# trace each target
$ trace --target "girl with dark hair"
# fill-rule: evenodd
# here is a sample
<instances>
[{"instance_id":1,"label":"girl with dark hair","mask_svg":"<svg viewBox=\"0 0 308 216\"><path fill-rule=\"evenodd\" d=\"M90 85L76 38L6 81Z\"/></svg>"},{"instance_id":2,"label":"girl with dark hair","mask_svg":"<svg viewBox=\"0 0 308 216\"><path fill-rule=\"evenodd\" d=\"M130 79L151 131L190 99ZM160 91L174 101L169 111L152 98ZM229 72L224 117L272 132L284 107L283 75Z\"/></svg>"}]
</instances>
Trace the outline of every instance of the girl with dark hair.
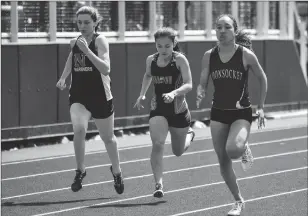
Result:
<instances>
[{"instance_id":1,"label":"girl with dark hair","mask_svg":"<svg viewBox=\"0 0 308 216\"><path fill-rule=\"evenodd\" d=\"M267 91L267 78L256 56L252 50L252 44L250 39L247 34L242 31L238 31L238 26L236 21L230 14L222 14L216 21L216 35L219 42L217 46L212 49L205 52L202 61L202 70L200 79L200 83L197 88L197 107L199 107L201 101L205 96L205 91L207 87L209 78L211 76L215 90L212 104L210 125L213 144L219 161L221 174L233 196L236 201L228 215L239 215L244 207L244 200L240 192L232 165L232 159L237 159L241 157L242 167L245 171L252 166L253 158L248 142L252 120L252 110L248 92L248 74L252 71L260 81L260 99L257 110L259 116L258 121L258 128L264 127L264 114L263 109Z\"/></svg>"},{"instance_id":2,"label":"girl with dark hair","mask_svg":"<svg viewBox=\"0 0 308 216\"><path fill-rule=\"evenodd\" d=\"M66 88L65 80L71 72L72 81L69 91L70 114L74 133L74 147L77 166L76 175L71 186L72 191L77 192L82 188L82 180L86 175L86 171L84 162L85 152L85 138L89 120L92 116L101 136L105 144L107 152L112 164L110 168L114 181L114 186L117 193L122 194L124 190L123 178L121 172L116 138L114 134L114 108L112 100L113 98L110 86L111 81L109 76L110 72L109 44L104 36L97 33L100 17L97 9L87 6L83 6L77 12L77 26L82 35L70 41L71 50L62 75L57 83L57 87L62 90Z\"/></svg>"},{"instance_id":3,"label":"girl with dark hair","mask_svg":"<svg viewBox=\"0 0 308 216\"><path fill-rule=\"evenodd\" d=\"M154 176L155 184L155 190L153 196L159 198L164 196L162 179L163 173L163 158L164 144L169 130L171 137L172 151L176 156L180 156L187 150L195 135L190 127L191 117L185 97L185 94L192 90L192 78L189 63L185 56L180 52L179 45L175 38L175 31L171 28L162 28L157 31L154 36L155 38L157 53L148 56L146 60L146 71L143 79L141 91L134 107L143 108L141 102L145 99L145 95L152 81L154 84L154 95L151 102L151 108L149 120L150 134L153 146L151 156L151 165Z\"/></svg>"}]
</instances>

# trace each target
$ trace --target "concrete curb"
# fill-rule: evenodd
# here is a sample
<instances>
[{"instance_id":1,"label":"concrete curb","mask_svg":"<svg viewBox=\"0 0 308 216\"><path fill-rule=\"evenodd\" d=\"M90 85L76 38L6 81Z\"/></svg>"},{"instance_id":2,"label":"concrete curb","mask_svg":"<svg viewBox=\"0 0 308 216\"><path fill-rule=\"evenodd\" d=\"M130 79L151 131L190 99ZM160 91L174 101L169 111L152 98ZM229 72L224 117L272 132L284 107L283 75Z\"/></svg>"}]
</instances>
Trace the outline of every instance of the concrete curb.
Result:
<instances>
[{"instance_id":1,"label":"concrete curb","mask_svg":"<svg viewBox=\"0 0 308 216\"><path fill-rule=\"evenodd\" d=\"M69 142L64 144L57 144L35 147L26 148L17 150L9 151L2 151L2 163L18 162L27 161L35 159L42 160L47 160L54 157L58 158L61 157L74 157L74 153L73 142ZM297 112L293 112L289 114L281 112L274 115L275 113L270 114L274 117L266 122L266 127L263 131L270 130L278 130L282 128L286 128L307 127L307 109L305 112L301 111ZM118 147L120 151L121 151L127 148L151 147L151 140L149 134L141 134L139 135L131 135L133 136L126 135L118 138ZM96 152L100 152L105 151L105 146L101 140L95 140L93 139L86 142L86 154L92 154ZM200 129L195 129L196 137L195 135L195 140L202 139L210 139L210 126L205 127ZM258 132L256 121L253 121L251 129L252 133ZM170 134L168 134L166 143L170 143Z\"/></svg>"},{"instance_id":2,"label":"concrete curb","mask_svg":"<svg viewBox=\"0 0 308 216\"><path fill-rule=\"evenodd\" d=\"M47 125L41 125L21 127L9 128L5 128L1 130L1 142L9 142L30 140L39 139L59 137L68 136L72 136L73 134L72 124L69 122L64 123L59 123ZM148 115L140 115L138 116L132 116L115 118L115 131L124 129L133 130L137 128L148 127ZM289 111L307 109L308 107L308 101L299 101L297 102L282 103L272 104L266 104L264 108L265 113L275 112L280 111ZM210 115L210 108L205 108L207 109L191 110L192 121L209 121ZM89 121L88 134L93 133L98 133L97 129L93 121ZM253 112L254 114L256 110L256 106L252 106ZM256 118L256 114L252 117Z\"/></svg>"}]
</instances>

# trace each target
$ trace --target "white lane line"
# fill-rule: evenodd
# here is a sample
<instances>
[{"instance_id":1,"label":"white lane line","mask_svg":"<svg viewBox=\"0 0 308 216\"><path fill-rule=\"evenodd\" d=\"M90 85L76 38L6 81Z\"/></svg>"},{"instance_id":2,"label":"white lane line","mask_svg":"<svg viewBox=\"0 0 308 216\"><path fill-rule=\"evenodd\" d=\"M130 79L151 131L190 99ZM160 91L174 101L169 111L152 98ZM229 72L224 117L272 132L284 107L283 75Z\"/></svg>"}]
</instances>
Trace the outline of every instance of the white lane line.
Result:
<instances>
[{"instance_id":1,"label":"white lane line","mask_svg":"<svg viewBox=\"0 0 308 216\"><path fill-rule=\"evenodd\" d=\"M17 161L13 162L2 163L1 166L12 165L17 164L34 162L41 161L57 159L64 158L73 157L76 155L72 154L68 154L68 155L57 156L42 158L26 160ZM251 131L251 134L263 133L268 132L283 130L288 130L301 128L308 127L304 125L299 125L301 126L290 127L292 126L279 128L269 129L265 129L253 131ZM119 151L134 149L139 148L151 147L153 145L151 144L144 144L146 145L135 146L120 148L119 147ZM86 155L98 154L102 153L106 153L106 150L98 150L100 151L88 152L87 151ZM211 139L211 136L203 136L205 137L200 137L195 139L196 141L199 140L204 140ZM170 144L170 142L165 143L168 144Z\"/></svg>"},{"instance_id":2,"label":"white lane line","mask_svg":"<svg viewBox=\"0 0 308 216\"><path fill-rule=\"evenodd\" d=\"M253 202L266 199L282 196L287 195L294 193L298 193L300 192L307 191L308 188L304 188L304 189L295 190L291 191L274 194L266 196L259 197L246 200L245 199L245 203ZM232 205L233 205L233 203L229 203L227 204L226 204L210 207L196 210L184 212L176 214L170 215L168 216L178 216L187 215L199 212L203 212L215 209L226 207Z\"/></svg>"},{"instance_id":3,"label":"white lane line","mask_svg":"<svg viewBox=\"0 0 308 216\"><path fill-rule=\"evenodd\" d=\"M62 188L44 191L36 192L25 194L1 198L1 200L6 200L14 198L18 198L23 197L36 195L49 193L61 191L68 190L71 188L69 187L65 187L67 188ZM200 166L196 166L192 167L173 170L163 172L163 174L168 174L173 173L186 171L205 168L211 167L218 166L220 165L216 162L215 164L211 164ZM270 158L283 156L295 154L306 153L308 150L300 150L302 151L297 151L284 153L259 157L254 158L254 160L266 159ZM113 182L113 180L107 180L109 181L104 181L86 184L82 186L85 187L91 186L104 184ZM143 178L152 176L154 174L145 174L147 175L135 176L124 178L125 181L135 179ZM236 163L240 162L240 160L237 160L233 162Z\"/></svg>"},{"instance_id":4,"label":"white lane line","mask_svg":"<svg viewBox=\"0 0 308 216\"><path fill-rule=\"evenodd\" d=\"M149 194L145 195L134 197L123 199L106 202L99 203L91 205L78 206L78 207L64 209L57 211L42 213L43 214L31 215L34 216L42 216L66 212L83 209L95 206L103 206L105 205L117 203L129 201L139 199L153 196L152 194ZM275 175L283 173L291 172L300 170L307 169L307 166L303 167L280 171L269 173L259 175L251 176L243 178L239 178L238 181L239 181L256 178L267 176ZM200 188L208 187L216 185L225 184L225 182L223 181L219 181L221 182L218 182L207 184L190 187L183 188L175 190L173 190L165 192L165 194L173 193L177 192L190 190Z\"/></svg>"},{"instance_id":5,"label":"white lane line","mask_svg":"<svg viewBox=\"0 0 308 216\"><path fill-rule=\"evenodd\" d=\"M61 170L49 172L40 173L22 176L13 177L7 178L5 178L1 180L2 182L4 181L21 179L48 175L74 171L76 169L67 169L65 170ZM304 139L308 137L308 136L298 136L300 137L295 137L283 139L274 140L262 142L251 143L250 146L262 145L267 144L279 142L293 141L295 140ZM181 156L183 156L195 154L205 153L212 152L215 150L213 149L209 149L207 150L195 151L191 152L187 152ZM125 161L119 163L121 164L125 164L141 162L148 161L151 159L149 158L142 158L144 159L140 159ZM108 167L112 165L109 163L107 164L95 165L87 167L86 168L87 170L90 169L98 168L103 167ZM171 155L167 155L162 158L168 158L175 157L173 154Z\"/></svg>"}]
</instances>

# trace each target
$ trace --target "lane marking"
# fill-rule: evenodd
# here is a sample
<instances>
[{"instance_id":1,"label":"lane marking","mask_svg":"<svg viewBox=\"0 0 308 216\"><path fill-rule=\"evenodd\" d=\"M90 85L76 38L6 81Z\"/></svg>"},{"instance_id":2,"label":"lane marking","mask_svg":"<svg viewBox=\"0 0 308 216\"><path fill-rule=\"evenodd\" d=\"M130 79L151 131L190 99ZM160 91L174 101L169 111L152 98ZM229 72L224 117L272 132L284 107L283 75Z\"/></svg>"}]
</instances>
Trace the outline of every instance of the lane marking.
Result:
<instances>
[{"instance_id":1,"label":"lane marking","mask_svg":"<svg viewBox=\"0 0 308 216\"><path fill-rule=\"evenodd\" d=\"M287 195L294 193L298 193L300 192L307 191L308 188L304 188L304 189L295 190L286 192L278 193L279 194L274 194L266 196L259 197L251 199L245 200L245 203L247 203L262 200L277 197ZM199 212L204 212L210 210L221 208L233 205L235 203L230 203L226 204L210 207L196 210L184 212L176 214L170 215L168 216L178 216L187 215Z\"/></svg>"},{"instance_id":2,"label":"lane marking","mask_svg":"<svg viewBox=\"0 0 308 216\"><path fill-rule=\"evenodd\" d=\"M57 211L42 213L43 214L32 215L35 216L43 216L48 215L61 213L71 211L83 209L95 206L100 206L117 203L129 201L153 196L152 194L149 194L145 195L134 197L123 199L113 201L105 202L89 205L80 206L72 208L69 208ZM300 170L307 169L307 165L306 167L302 167L294 169L285 170L276 172L268 173L260 175L251 176L243 178L239 178L238 181L240 181L250 179L267 176L296 171ZM226 182L222 181L221 182L217 182L209 184L200 185L196 186L183 188L175 190L173 190L165 192L165 194L174 193L176 192L185 191L193 189L207 187L215 185L226 184L224 183Z\"/></svg>"},{"instance_id":3,"label":"lane marking","mask_svg":"<svg viewBox=\"0 0 308 216\"><path fill-rule=\"evenodd\" d=\"M26 160L17 161L13 162L2 163L1 165L4 166L18 164L23 163L27 163L41 161L66 158L76 156L73 154L69 154L67 155L57 156L42 158ZM302 128L308 127L305 125L299 125L301 126L290 127L286 127L270 129L265 129L253 131L252 130L250 134L264 133L269 132L283 130L288 130ZM153 145L151 144L143 144L145 145L127 147L119 148L119 151L134 149L139 148L151 147ZM91 155L95 154L106 153L106 150L98 150L100 151L90 152L86 153L86 155ZM206 140L211 139L211 136L203 136L205 137L201 137L194 139L197 141L202 140ZM168 142L165 144L170 144L170 142Z\"/></svg>"},{"instance_id":4,"label":"lane marking","mask_svg":"<svg viewBox=\"0 0 308 216\"><path fill-rule=\"evenodd\" d=\"M14 198L18 198L23 197L36 195L49 193L67 190L68 190L72 189L69 187L64 187L66 188L62 188L44 191L36 192L25 194L6 197L1 198L1 200L6 200ZM167 171L163 172L163 174L167 174L192 170L205 168L219 166L219 165L220 164L216 163L215 164L211 164L186 168L185 168L174 170ZM306 153L308 150L301 150L299 151L290 152L284 153L271 155L259 157L254 158L254 160L268 159L269 158L277 157L295 154ZM112 181L114 180L107 180L109 181L93 182L95 183L84 184L83 187L105 184L114 182ZM148 174L139 176L135 176L124 178L124 181L135 179L143 178L152 176L154 174L150 173L152 174ZM232 162L234 163L232 164L241 162L239 161L241 160L236 160Z\"/></svg>"},{"instance_id":5,"label":"lane marking","mask_svg":"<svg viewBox=\"0 0 308 216\"><path fill-rule=\"evenodd\" d=\"M61 170L49 172L40 173L22 176L13 177L7 178L2 179L1 182L5 181L22 179L35 177L62 173L67 172L75 171L75 169L64 169L66 170ZM268 141L262 142L251 143L250 146L254 146L268 144L279 142L293 141L296 140L307 138L308 136L298 136L300 137L296 137L281 139ZM210 149L206 150L196 151L191 152L187 152L182 155L183 156L197 154L212 152L214 152L214 149ZM149 156L148 158L144 158L140 159L126 161L120 162L121 165L124 164L134 163L148 161L150 160ZM86 167L87 170L90 169L98 168L103 167L108 167L112 165L109 163L107 164L95 165ZM165 158L177 157L172 154L173 155L166 155L162 157Z\"/></svg>"}]
</instances>

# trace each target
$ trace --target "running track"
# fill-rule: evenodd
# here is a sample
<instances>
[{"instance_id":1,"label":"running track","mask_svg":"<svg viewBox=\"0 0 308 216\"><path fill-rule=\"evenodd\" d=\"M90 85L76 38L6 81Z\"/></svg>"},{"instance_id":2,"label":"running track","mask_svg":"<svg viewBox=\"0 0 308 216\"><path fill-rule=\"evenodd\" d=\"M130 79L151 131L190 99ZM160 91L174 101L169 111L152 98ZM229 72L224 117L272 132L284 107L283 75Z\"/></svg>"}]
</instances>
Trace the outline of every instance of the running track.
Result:
<instances>
[{"instance_id":1,"label":"running track","mask_svg":"<svg viewBox=\"0 0 308 216\"><path fill-rule=\"evenodd\" d=\"M152 198L154 185L149 158L151 146L140 146L120 149L121 165L125 180L125 192L120 196L114 191L112 178L109 169L109 159L105 151L86 155L87 176L84 180L84 187L80 192L76 193L71 192L70 185L74 176L75 161L74 157L57 158L30 162L2 164L2 198L1 203L3 216L54 215L118 215L141 216L152 215L204 215L215 216L226 215L232 205L233 199L221 177L216 156L213 150L211 138L198 138L183 156L177 157L172 155L170 145L166 145L164 157L164 181L165 197L161 199ZM251 134L250 139L251 148L255 159L254 167L247 172L242 171L239 161L234 161L234 169L238 177L242 194L246 200L246 207L242 215L256 216L260 215L273 216L307 216L307 126L293 128L267 131Z\"/></svg>"}]
</instances>

